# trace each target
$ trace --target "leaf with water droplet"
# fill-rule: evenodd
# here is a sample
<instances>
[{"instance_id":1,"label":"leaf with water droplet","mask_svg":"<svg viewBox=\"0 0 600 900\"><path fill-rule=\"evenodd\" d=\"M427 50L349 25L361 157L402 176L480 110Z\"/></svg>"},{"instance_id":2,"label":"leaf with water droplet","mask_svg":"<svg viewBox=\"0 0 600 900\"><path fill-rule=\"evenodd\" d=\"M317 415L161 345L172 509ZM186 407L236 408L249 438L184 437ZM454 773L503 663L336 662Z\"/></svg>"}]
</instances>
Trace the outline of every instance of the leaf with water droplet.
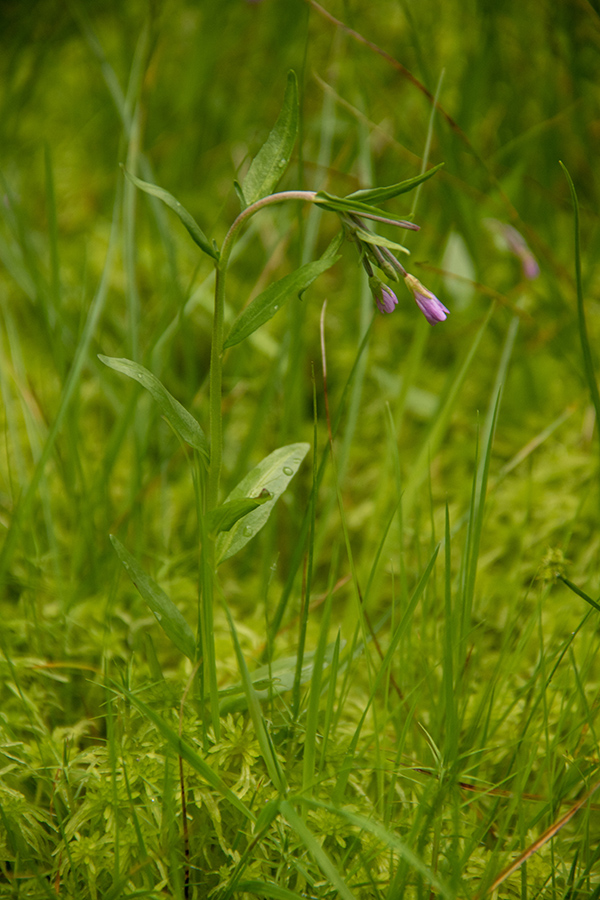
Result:
<instances>
[{"instance_id":1,"label":"leaf with water droplet","mask_svg":"<svg viewBox=\"0 0 600 900\"><path fill-rule=\"evenodd\" d=\"M291 479L296 473L310 448L309 443L296 443L279 448L264 459L242 479L229 495L224 505L251 496L261 496L266 489L270 495L262 505L237 521L229 531L219 534L216 541L216 556L219 563L231 557L246 545L264 526L275 503L287 487Z\"/></svg>"}]
</instances>

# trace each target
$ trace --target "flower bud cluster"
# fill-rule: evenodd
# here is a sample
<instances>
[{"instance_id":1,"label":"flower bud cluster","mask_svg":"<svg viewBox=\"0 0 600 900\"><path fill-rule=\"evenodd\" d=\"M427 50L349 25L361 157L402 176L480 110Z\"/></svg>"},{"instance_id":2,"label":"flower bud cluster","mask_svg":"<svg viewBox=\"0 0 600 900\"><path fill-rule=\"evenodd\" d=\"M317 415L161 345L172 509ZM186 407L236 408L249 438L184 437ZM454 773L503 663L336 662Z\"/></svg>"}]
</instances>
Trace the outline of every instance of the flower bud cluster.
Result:
<instances>
[{"instance_id":1,"label":"flower bud cluster","mask_svg":"<svg viewBox=\"0 0 600 900\"><path fill-rule=\"evenodd\" d=\"M407 221L391 219L364 213L342 213L340 216L348 238L357 244L361 261L369 280L369 286L378 310L383 314L392 313L399 302L393 290L386 285L374 274L373 265L383 272L390 280L398 282L401 276L422 313L430 324L434 325L445 320L449 311L434 294L421 284L419 280L408 272L381 239L371 233L363 219L370 219L411 230L419 230L419 226ZM396 243L395 248L407 253L407 249Z\"/></svg>"}]
</instances>

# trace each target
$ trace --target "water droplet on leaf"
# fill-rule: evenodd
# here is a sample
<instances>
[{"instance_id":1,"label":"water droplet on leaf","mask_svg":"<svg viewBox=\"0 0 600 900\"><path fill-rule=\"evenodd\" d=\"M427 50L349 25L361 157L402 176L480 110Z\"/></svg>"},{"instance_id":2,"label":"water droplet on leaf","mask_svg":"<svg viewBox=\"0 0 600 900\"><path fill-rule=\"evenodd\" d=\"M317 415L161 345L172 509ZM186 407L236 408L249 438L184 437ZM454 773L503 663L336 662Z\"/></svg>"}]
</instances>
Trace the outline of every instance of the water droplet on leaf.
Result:
<instances>
[{"instance_id":1,"label":"water droplet on leaf","mask_svg":"<svg viewBox=\"0 0 600 900\"><path fill-rule=\"evenodd\" d=\"M293 470L292 468L288 466L284 466L283 469L283 473L288 476L294 475L293 474Z\"/></svg>"},{"instance_id":2,"label":"water droplet on leaf","mask_svg":"<svg viewBox=\"0 0 600 900\"><path fill-rule=\"evenodd\" d=\"M252 536L253 532L253 530L251 526L247 525L243 527L243 535L247 537L248 537Z\"/></svg>"}]
</instances>

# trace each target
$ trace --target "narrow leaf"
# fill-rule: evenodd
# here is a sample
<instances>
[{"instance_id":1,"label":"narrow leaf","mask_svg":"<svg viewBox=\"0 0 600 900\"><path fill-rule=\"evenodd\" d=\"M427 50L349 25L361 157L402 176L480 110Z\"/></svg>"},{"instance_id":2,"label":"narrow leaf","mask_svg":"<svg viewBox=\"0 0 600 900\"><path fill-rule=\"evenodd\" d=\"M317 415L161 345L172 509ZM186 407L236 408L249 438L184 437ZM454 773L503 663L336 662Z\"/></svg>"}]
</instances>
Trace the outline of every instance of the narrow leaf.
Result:
<instances>
[{"instance_id":1,"label":"narrow leaf","mask_svg":"<svg viewBox=\"0 0 600 900\"><path fill-rule=\"evenodd\" d=\"M397 220L400 223L405 221L404 217L390 213L375 206L352 199L349 197L338 197L322 190L315 195L315 203L324 209L335 212L342 213L355 213L359 215L366 215L389 221Z\"/></svg>"},{"instance_id":2,"label":"narrow leaf","mask_svg":"<svg viewBox=\"0 0 600 900\"><path fill-rule=\"evenodd\" d=\"M263 759L272 782L279 793L285 793L287 787L285 779L271 741L268 730L252 680L244 657L241 648L234 623L227 605L224 604L225 611L228 621L248 706Z\"/></svg>"},{"instance_id":3,"label":"narrow leaf","mask_svg":"<svg viewBox=\"0 0 600 900\"><path fill-rule=\"evenodd\" d=\"M438 171L443 167L444 163L438 165L419 175L396 184L376 188L359 190L347 196L351 198L357 199L363 202L381 202L410 191L433 176Z\"/></svg>"},{"instance_id":4,"label":"narrow leaf","mask_svg":"<svg viewBox=\"0 0 600 900\"><path fill-rule=\"evenodd\" d=\"M389 240L375 233L370 232L360 228L356 228L356 234L365 242L373 245L380 246L410 254L410 251L402 245L391 240Z\"/></svg>"},{"instance_id":5,"label":"narrow leaf","mask_svg":"<svg viewBox=\"0 0 600 900\"><path fill-rule=\"evenodd\" d=\"M207 439L201 427L194 417L172 396L155 376L140 364L125 358L114 358L98 355L100 361L114 370L126 375L139 383L149 391L164 415L178 434L207 460L209 455Z\"/></svg>"},{"instance_id":6,"label":"narrow leaf","mask_svg":"<svg viewBox=\"0 0 600 900\"><path fill-rule=\"evenodd\" d=\"M236 319L224 344L224 350L241 342L274 316L292 295L302 293L315 281L317 277L333 265L340 256L328 256L306 264L273 284L251 302Z\"/></svg>"},{"instance_id":7,"label":"narrow leaf","mask_svg":"<svg viewBox=\"0 0 600 900\"><path fill-rule=\"evenodd\" d=\"M240 481L227 498L226 502L232 502L253 495L258 496L265 488L272 495L265 503L234 524L230 531L219 535L216 542L216 556L219 563L231 557L241 549L260 531L267 521L275 503L284 491L311 447L308 443L296 443L279 448L263 460Z\"/></svg>"},{"instance_id":8,"label":"narrow leaf","mask_svg":"<svg viewBox=\"0 0 600 900\"><path fill-rule=\"evenodd\" d=\"M566 176L571 194L574 211L575 266L579 333L586 379L590 391L591 399L595 409L597 421L600 420L600 393L598 389L590 343L587 329L583 293L583 286L581 266L580 229L579 218L579 204L574 184L565 165L559 162Z\"/></svg>"},{"instance_id":9,"label":"narrow leaf","mask_svg":"<svg viewBox=\"0 0 600 900\"><path fill-rule=\"evenodd\" d=\"M227 502L208 513L206 517L206 527L208 532L214 534L229 531L238 520L263 504L269 500L271 496L269 492L265 491L258 498L246 498L232 502Z\"/></svg>"},{"instance_id":10,"label":"narrow leaf","mask_svg":"<svg viewBox=\"0 0 600 900\"><path fill-rule=\"evenodd\" d=\"M358 829L371 834L379 841L390 849L394 851L425 879L443 896L450 899L454 897L454 893L450 889L412 850L407 844L377 821L337 806L331 804L309 799L303 795L289 799L290 804L295 802L302 803L313 809L320 809L339 816Z\"/></svg>"},{"instance_id":11,"label":"narrow leaf","mask_svg":"<svg viewBox=\"0 0 600 900\"><path fill-rule=\"evenodd\" d=\"M155 616L165 633L182 653L191 660L195 661L195 639L191 629L179 610L162 589L145 572L137 561L114 535L109 535L111 542L119 558L137 589Z\"/></svg>"},{"instance_id":12,"label":"narrow leaf","mask_svg":"<svg viewBox=\"0 0 600 900\"><path fill-rule=\"evenodd\" d=\"M306 825L304 821L296 812L294 808L286 799L279 804L281 813L302 841L332 885L344 900L355 900L354 895L348 887L316 838Z\"/></svg>"},{"instance_id":13,"label":"narrow leaf","mask_svg":"<svg viewBox=\"0 0 600 900\"><path fill-rule=\"evenodd\" d=\"M196 244L208 255L217 261L219 257L218 250L212 245L193 217L174 196L161 187L141 180L123 168L126 177L144 192L159 199L174 211Z\"/></svg>"},{"instance_id":14,"label":"narrow leaf","mask_svg":"<svg viewBox=\"0 0 600 900\"><path fill-rule=\"evenodd\" d=\"M272 193L288 165L297 137L299 113L297 80L294 71L289 71L282 109L276 123L264 144L252 162L241 189L245 202L247 206Z\"/></svg>"}]
</instances>

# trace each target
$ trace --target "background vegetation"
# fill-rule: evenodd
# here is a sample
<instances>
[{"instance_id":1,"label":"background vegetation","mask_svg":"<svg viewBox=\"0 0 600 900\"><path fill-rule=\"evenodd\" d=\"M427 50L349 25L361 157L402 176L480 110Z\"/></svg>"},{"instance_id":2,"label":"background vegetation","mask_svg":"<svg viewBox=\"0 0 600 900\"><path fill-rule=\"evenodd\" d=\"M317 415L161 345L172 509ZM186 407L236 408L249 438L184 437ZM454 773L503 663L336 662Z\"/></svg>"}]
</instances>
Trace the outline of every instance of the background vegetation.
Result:
<instances>
[{"instance_id":1,"label":"background vegetation","mask_svg":"<svg viewBox=\"0 0 600 900\"><path fill-rule=\"evenodd\" d=\"M0 556L0 897L129 897L483 897L512 862L522 862L496 889L500 897L600 898L599 748L599 488L594 386L582 347L583 320L578 313L573 203L561 159L573 180L580 202L582 291L593 364L599 335L598 119L599 12L595 1L380 0L376 3L218 0L38 2L0 7L0 324L0 526L4 543ZM316 439L315 466L327 458L309 541L300 541L314 477L311 452L258 537L218 569L214 614L222 734L214 734L189 660L171 643L123 570L108 537L115 533L197 629L199 533L189 457L147 393L101 364L96 355L131 358L148 367L208 431L208 376L214 269L169 211L125 183L118 163L171 191L219 245L240 209L234 189L278 116L289 68L297 71L301 93L301 135L281 187L346 193L415 176L424 163L446 165L418 191L389 202L390 211L414 215L422 230L409 236L411 270L452 310L447 321L431 329L405 290L393 316L377 315L354 248L346 243L339 263L224 360L224 495L263 458L280 445ZM287 204L258 213L237 244L227 286L228 321L267 285L323 251L339 227L334 215ZM518 228L540 264L533 280L485 222L490 218ZM318 320L326 297L327 397L332 419L340 417L331 466ZM226 617L227 605L261 705L258 710Z\"/></svg>"}]
</instances>

